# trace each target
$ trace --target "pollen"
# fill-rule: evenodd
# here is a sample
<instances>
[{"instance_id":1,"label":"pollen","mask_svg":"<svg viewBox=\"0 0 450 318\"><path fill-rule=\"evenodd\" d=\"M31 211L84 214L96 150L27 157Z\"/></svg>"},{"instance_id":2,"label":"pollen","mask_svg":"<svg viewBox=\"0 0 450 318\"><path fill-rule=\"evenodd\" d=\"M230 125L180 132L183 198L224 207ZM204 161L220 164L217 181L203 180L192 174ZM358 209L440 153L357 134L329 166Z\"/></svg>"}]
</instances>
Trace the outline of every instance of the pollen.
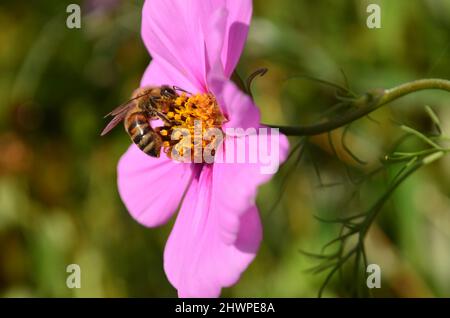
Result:
<instances>
[{"instance_id":1,"label":"pollen","mask_svg":"<svg viewBox=\"0 0 450 318\"><path fill-rule=\"evenodd\" d=\"M184 158L187 151L191 154L191 160L200 155L201 153L210 143L214 141L214 137L206 140L202 137L211 128L221 129L223 123L225 118L221 112L214 95L207 93L197 94L193 95L181 93L170 106L166 114L169 121L160 131L163 141L163 149L170 157L174 152Z\"/></svg>"}]
</instances>

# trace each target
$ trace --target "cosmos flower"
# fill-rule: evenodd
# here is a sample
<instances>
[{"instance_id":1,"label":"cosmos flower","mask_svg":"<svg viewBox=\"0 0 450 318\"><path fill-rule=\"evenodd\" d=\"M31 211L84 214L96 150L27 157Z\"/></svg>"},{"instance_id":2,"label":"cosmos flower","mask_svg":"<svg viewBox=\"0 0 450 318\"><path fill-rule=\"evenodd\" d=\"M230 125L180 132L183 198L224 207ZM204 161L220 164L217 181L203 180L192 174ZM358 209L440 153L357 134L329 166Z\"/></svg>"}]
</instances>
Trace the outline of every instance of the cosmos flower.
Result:
<instances>
[{"instance_id":1,"label":"cosmos flower","mask_svg":"<svg viewBox=\"0 0 450 318\"><path fill-rule=\"evenodd\" d=\"M164 250L164 270L170 282L177 290L180 297L218 297L222 288L234 285L256 255L262 236L262 226L255 202L258 186L268 181L275 171L269 174L261 173L261 163L177 163L164 153L158 159L148 156L132 144L118 164L118 186L120 195L131 216L146 227L154 227L164 224L178 211L177 218ZM250 97L240 90L230 79L243 49L246 39L252 12L252 0L146 0L142 14L142 38L153 59L142 77L141 86L156 85L175 85L193 94L189 97L195 102L215 105L219 111L202 112L202 119L222 128L261 128L259 111ZM260 134L240 136L226 136L223 151L227 151L239 138L244 138L247 147L252 138L260 138ZM279 134L279 161L285 161L288 149L287 137ZM181 125L191 128L188 119L197 119L200 115L184 109L186 117L179 118ZM181 105L188 106L185 100Z\"/></svg>"}]
</instances>

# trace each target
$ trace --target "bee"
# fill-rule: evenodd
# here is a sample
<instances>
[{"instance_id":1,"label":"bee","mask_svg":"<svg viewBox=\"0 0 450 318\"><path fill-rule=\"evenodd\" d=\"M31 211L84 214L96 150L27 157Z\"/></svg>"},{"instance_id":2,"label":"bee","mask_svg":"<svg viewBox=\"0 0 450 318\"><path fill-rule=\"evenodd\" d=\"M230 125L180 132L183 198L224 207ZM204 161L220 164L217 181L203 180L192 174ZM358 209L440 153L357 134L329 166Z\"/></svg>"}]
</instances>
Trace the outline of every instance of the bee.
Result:
<instances>
[{"instance_id":1,"label":"bee","mask_svg":"<svg viewBox=\"0 0 450 318\"><path fill-rule=\"evenodd\" d=\"M122 121L124 122L125 129L134 144L135 144L145 153L150 156L159 158L163 141L161 136L158 132L158 128L155 129L151 127L150 120L161 119L165 126L170 126L171 122L165 114L170 106L178 96L176 92L178 88L174 86L172 87L165 85L160 86L150 86L136 89L133 94L131 99L125 103L119 106L104 117L113 116L113 118L104 129L100 135L103 136L112 130L116 125Z\"/></svg>"}]
</instances>

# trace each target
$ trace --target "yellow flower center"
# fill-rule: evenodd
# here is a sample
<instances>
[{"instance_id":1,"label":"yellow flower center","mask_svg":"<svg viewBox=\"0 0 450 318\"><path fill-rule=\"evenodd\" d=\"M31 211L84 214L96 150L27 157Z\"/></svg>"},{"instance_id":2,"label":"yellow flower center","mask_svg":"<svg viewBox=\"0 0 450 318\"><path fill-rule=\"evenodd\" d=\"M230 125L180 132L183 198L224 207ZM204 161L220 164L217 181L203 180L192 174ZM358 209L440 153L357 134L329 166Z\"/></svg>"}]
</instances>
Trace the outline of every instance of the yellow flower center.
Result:
<instances>
[{"instance_id":1,"label":"yellow flower center","mask_svg":"<svg viewBox=\"0 0 450 318\"><path fill-rule=\"evenodd\" d=\"M214 141L214 137L209 140L204 138L208 130L212 128L221 129L224 119L216 100L212 94L206 93L193 95L189 95L182 93L170 105L165 115L170 122L170 125L166 124L165 126L160 128L159 132L163 140L163 149L169 156L176 160L173 156L174 152L178 156L185 157L188 150L192 161L196 157L201 156L204 150L210 143Z\"/></svg>"}]
</instances>

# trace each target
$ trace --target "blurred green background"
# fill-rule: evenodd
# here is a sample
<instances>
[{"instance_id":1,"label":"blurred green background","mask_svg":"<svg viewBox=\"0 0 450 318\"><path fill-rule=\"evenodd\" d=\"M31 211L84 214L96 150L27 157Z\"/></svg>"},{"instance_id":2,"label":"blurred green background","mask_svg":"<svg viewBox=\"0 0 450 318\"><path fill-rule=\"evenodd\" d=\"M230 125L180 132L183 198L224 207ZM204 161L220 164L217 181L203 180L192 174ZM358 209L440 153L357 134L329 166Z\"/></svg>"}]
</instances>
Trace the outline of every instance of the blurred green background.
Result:
<instances>
[{"instance_id":1,"label":"blurred green background","mask_svg":"<svg viewBox=\"0 0 450 318\"><path fill-rule=\"evenodd\" d=\"M22 1L2 1L0 7L0 297L173 297L177 294L167 281L162 268L163 249L172 224L149 230L134 222L120 201L116 186L116 163L130 143L126 134L119 128L103 139L98 135L106 123L102 116L126 99L137 86L150 58L142 43L139 32L142 1L92 0L81 2L82 29L66 29L66 5L76 1L47 0L38 2ZM377 87L390 87L403 82L424 77L450 78L450 0L340 1L256 0L250 34L238 71L244 78L260 66L269 68L269 74L254 81L254 98L261 109L265 124L290 124L313 123L319 114L334 103L334 94L328 88L295 77L304 73L343 84L341 69L345 72L353 89L360 92ZM264 225L264 238L259 254L237 285L223 291L223 297L315 297L325 277L305 271L316 262L301 253L301 249L318 252L323 244L337 235L338 227L320 222L313 215L331 217L360 212L384 192L388 171L363 185L359 202L349 203L348 196L353 190L341 163L346 163L355 174L368 170L344 155L336 158L323 137L311 139L312 145L297 169L291 170L296 161L291 160L270 183L262 187L258 200ZM374 291L374 296L411 297L450 297L450 158L445 158L417 173L398 190L383 210L366 241L370 263L380 264L382 271L382 288ZM450 96L442 92L418 92L372 114L375 121L363 119L354 124L348 144L373 167L400 133L394 121L401 121L424 130L429 126L423 108L426 104L436 110L445 128L450 124ZM334 279L324 294L330 297L349 297L353 278L349 275L342 280ZM368 29L366 8L369 3L379 3L382 11L382 29ZM81 289L66 288L66 266L72 263L81 265ZM320 186L321 183L339 183L333 187ZM315 164L320 172L320 180L315 172Z\"/></svg>"}]
</instances>

